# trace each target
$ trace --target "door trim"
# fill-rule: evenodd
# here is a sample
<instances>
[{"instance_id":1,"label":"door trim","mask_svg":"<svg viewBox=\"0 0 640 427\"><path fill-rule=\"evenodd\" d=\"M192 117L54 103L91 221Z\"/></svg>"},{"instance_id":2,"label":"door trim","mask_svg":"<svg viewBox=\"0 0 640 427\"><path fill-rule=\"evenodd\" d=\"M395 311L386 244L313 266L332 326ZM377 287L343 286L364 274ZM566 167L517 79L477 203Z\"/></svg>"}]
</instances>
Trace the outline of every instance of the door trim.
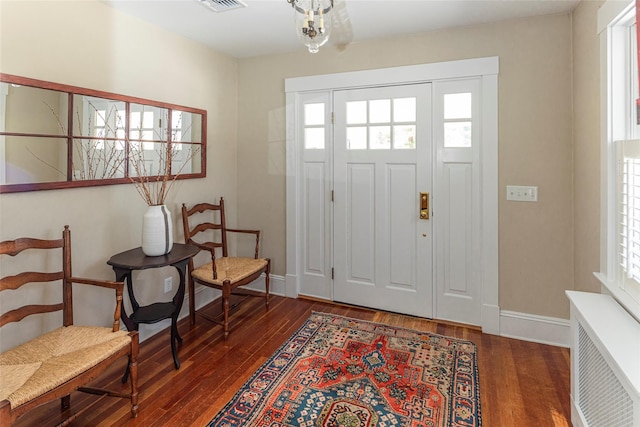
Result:
<instances>
[{"instance_id":1,"label":"door trim","mask_svg":"<svg viewBox=\"0 0 640 427\"><path fill-rule=\"evenodd\" d=\"M455 78L481 76L482 103L481 190L481 264L482 330L487 333L499 334L500 328L498 261L498 97L497 77L499 68L499 57L482 58L331 74L285 79L286 105L286 238L286 276L285 281L286 295L294 298L298 296L300 264L301 228L299 217L302 201L300 195L301 187L299 169L301 152L297 143L296 114L299 93L313 91L362 88L375 86L414 83L424 83Z\"/></svg>"}]
</instances>

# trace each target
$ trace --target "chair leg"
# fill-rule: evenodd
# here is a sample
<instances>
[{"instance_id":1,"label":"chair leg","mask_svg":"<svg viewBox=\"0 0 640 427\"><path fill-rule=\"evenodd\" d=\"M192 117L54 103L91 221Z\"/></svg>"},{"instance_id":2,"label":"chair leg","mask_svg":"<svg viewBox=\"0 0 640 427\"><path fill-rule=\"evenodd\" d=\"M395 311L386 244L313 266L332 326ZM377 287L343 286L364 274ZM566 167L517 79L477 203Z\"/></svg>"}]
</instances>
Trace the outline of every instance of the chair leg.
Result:
<instances>
[{"instance_id":1,"label":"chair leg","mask_svg":"<svg viewBox=\"0 0 640 427\"><path fill-rule=\"evenodd\" d=\"M70 395L66 395L61 398L61 410L64 411L70 408Z\"/></svg>"},{"instance_id":2,"label":"chair leg","mask_svg":"<svg viewBox=\"0 0 640 427\"><path fill-rule=\"evenodd\" d=\"M267 265L265 273L265 298L266 308L268 311L269 307L269 296L270 276L270 259L267 259Z\"/></svg>"},{"instance_id":3,"label":"chair leg","mask_svg":"<svg viewBox=\"0 0 640 427\"><path fill-rule=\"evenodd\" d=\"M128 366L130 374L131 398L131 412L133 417L136 418L138 415L138 390L137 386L138 380L138 376L137 357L139 350L139 337L136 333L135 336L132 336L131 349L131 353Z\"/></svg>"},{"instance_id":4,"label":"chair leg","mask_svg":"<svg viewBox=\"0 0 640 427\"><path fill-rule=\"evenodd\" d=\"M222 295L222 299L224 318L224 338L226 342L229 334L229 300L231 292L230 285L230 281L225 281L223 284Z\"/></svg>"},{"instance_id":5,"label":"chair leg","mask_svg":"<svg viewBox=\"0 0 640 427\"><path fill-rule=\"evenodd\" d=\"M190 324L193 325L195 324L195 317L196 313L195 306L194 280L189 276L188 281L189 302L189 306Z\"/></svg>"},{"instance_id":6,"label":"chair leg","mask_svg":"<svg viewBox=\"0 0 640 427\"><path fill-rule=\"evenodd\" d=\"M6 425L7 426L11 425L11 406L9 401L5 399L5 400L0 401L0 425L4 426Z\"/></svg>"}]
</instances>

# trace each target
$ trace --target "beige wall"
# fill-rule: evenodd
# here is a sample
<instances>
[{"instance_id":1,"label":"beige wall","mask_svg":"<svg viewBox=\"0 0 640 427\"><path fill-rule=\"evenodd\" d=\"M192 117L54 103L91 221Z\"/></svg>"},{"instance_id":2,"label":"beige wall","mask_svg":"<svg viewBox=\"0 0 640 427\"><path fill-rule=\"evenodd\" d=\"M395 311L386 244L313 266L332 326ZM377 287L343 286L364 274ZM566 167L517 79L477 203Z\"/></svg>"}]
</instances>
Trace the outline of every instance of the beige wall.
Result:
<instances>
[{"instance_id":1,"label":"beige wall","mask_svg":"<svg viewBox=\"0 0 640 427\"><path fill-rule=\"evenodd\" d=\"M309 55L302 47L299 53L251 58L239 61L238 200L239 222L265 229L263 254L274 259L274 274L284 275L285 271L284 86L284 78L490 56L500 56L499 93L499 218L500 309L556 317L568 317L568 304L563 291L573 287L572 179L571 15L561 14L383 40L354 43L341 50L331 46L325 47L316 55ZM507 184L539 186L539 203L506 202L505 196Z\"/></svg>"},{"instance_id":2,"label":"beige wall","mask_svg":"<svg viewBox=\"0 0 640 427\"><path fill-rule=\"evenodd\" d=\"M599 2L583 1L573 15L554 15L376 41L354 43L344 48L324 47L318 55L309 55L302 47L298 53L234 60L120 13L94 0L79 2L0 2L0 72L8 73L206 109L208 113L208 178L179 183L167 202L173 214L176 241L182 242L179 203L225 196L232 221L237 211L237 225L264 230L262 254L273 258L273 274L285 274L285 221L284 78L499 55L499 179L500 309L563 318L569 317L564 289L576 289L597 290L591 272L597 270L598 232L597 192L599 158L598 137L598 49L594 18ZM74 273L109 279L114 275L105 263L112 254L139 245L141 217L146 207L131 185L0 195L0 240L33 234L48 238L58 237L64 224L70 224L74 238ZM505 185L538 185L540 202L533 204L506 202ZM103 300L84 293L79 303L79 321L108 317ZM22 338L11 331L0 336L0 348L6 348ZM142 286L147 302L165 297L163 292L150 286ZM172 273L156 272L136 277L144 285ZM174 54L169 67L166 62L167 50Z\"/></svg>"},{"instance_id":3,"label":"beige wall","mask_svg":"<svg viewBox=\"0 0 640 427\"><path fill-rule=\"evenodd\" d=\"M600 192L600 69L599 36L596 32L597 12L603 1L582 1L573 13L573 65L574 69L573 94L574 122L573 127L574 137L574 246L575 250L574 267L574 282L576 290L599 292L600 284L592 273L600 270L600 212L599 208Z\"/></svg>"},{"instance_id":4,"label":"beige wall","mask_svg":"<svg viewBox=\"0 0 640 427\"><path fill-rule=\"evenodd\" d=\"M223 195L228 200L230 223L235 223L237 111L237 64L234 59L211 51L202 46L125 15L97 1L0 2L0 71L7 73L204 109L208 111L208 149L207 178L178 182L166 202L172 212L176 242L183 242L179 207L182 202L190 203ZM60 238L64 224L69 224L72 230L74 274L113 280L113 271L105 264L111 255L140 245L141 221L146 205L131 184L80 189L54 190L0 195L0 240L29 236ZM85 292L76 296L77 320L109 324L110 312L105 308L112 296ZM168 275L178 276L170 269L145 273L138 275L142 290L141 297L145 303L171 298L155 283ZM49 326L34 324L29 331L2 328L0 347L5 349ZM3 313L10 302L3 293L1 304ZM11 300L28 298L25 293L17 293ZM7 265L3 259L1 268L6 272Z\"/></svg>"}]
</instances>

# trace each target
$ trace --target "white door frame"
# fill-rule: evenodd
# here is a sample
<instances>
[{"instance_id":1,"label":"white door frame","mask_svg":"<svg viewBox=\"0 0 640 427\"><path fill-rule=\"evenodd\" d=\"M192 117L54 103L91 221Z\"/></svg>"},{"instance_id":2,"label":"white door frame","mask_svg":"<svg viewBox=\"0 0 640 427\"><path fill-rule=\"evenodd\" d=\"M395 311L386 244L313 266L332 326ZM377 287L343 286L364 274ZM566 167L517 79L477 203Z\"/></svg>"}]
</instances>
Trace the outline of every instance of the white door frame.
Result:
<instances>
[{"instance_id":1,"label":"white door frame","mask_svg":"<svg viewBox=\"0 0 640 427\"><path fill-rule=\"evenodd\" d=\"M499 57L482 58L360 71L285 79L286 105L286 255L286 267L285 290L287 297L298 297L301 266L300 251L302 240L300 217L302 206L299 167L301 154L297 140L296 118L297 94L312 91L359 88L388 85L431 82L456 78L481 77L482 105L482 140L480 158L481 174L481 235L480 250L482 310L482 330L487 333L499 334L500 315L498 293L499 288L498 275L498 96L497 77L499 69Z\"/></svg>"}]
</instances>

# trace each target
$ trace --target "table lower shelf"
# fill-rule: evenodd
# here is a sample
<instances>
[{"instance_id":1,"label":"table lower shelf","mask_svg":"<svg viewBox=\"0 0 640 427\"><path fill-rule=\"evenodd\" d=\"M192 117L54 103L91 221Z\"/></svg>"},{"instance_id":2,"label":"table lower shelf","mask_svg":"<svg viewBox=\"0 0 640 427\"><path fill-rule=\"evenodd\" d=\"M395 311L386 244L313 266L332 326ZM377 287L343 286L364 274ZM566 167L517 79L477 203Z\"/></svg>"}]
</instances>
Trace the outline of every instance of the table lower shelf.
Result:
<instances>
[{"instance_id":1,"label":"table lower shelf","mask_svg":"<svg viewBox=\"0 0 640 427\"><path fill-rule=\"evenodd\" d=\"M158 303L154 303L147 306L142 306L132 313L130 319L137 324L143 323L148 324L156 323L162 320L167 319L172 317L177 307L171 302L160 302Z\"/></svg>"}]
</instances>

